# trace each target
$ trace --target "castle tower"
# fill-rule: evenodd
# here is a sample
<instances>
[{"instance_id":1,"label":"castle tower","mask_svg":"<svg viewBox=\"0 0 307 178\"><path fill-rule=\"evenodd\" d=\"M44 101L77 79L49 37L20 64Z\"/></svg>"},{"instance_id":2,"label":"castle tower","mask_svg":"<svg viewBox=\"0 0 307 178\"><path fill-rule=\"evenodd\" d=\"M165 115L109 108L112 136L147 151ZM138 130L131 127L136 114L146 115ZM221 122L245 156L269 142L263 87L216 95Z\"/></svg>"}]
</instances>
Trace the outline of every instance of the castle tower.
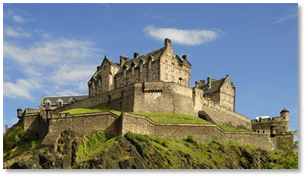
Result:
<instances>
[{"instance_id":1,"label":"castle tower","mask_svg":"<svg viewBox=\"0 0 307 178\"><path fill-rule=\"evenodd\" d=\"M285 121L289 122L290 120L290 111L289 111L286 109L282 110L280 113L280 117L285 119Z\"/></svg>"},{"instance_id":2,"label":"castle tower","mask_svg":"<svg viewBox=\"0 0 307 178\"><path fill-rule=\"evenodd\" d=\"M289 111L288 110L284 108L280 113L280 117L285 121L283 122L287 122L286 126L285 124L285 129L288 133L289 131Z\"/></svg>"}]
</instances>

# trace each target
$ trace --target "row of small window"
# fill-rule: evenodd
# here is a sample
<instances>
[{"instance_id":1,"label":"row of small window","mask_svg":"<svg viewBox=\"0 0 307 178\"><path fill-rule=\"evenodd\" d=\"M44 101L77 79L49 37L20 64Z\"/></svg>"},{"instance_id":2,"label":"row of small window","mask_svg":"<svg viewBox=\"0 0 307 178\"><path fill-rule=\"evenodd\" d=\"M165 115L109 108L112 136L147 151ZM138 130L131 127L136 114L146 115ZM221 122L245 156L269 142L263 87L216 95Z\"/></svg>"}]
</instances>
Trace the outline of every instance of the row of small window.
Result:
<instances>
[{"instance_id":1,"label":"row of small window","mask_svg":"<svg viewBox=\"0 0 307 178\"><path fill-rule=\"evenodd\" d=\"M179 78L178 81L179 84L184 85L185 85L185 80L184 80L181 78ZM169 80L168 78L168 74L166 72L164 75L164 80ZM175 82L175 77L174 76L170 76L170 81L173 82Z\"/></svg>"},{"instance_id":2,"label":"row of small window","mask_svg":"<svg viewBox=\"0 0 307 178\"><path fill-rule=\"evenodd\" d=\"M99 79L98 82L98 87L101 87L103 85L107 86L108 85L107 78L107 77L102 78L104 79ZM93 82L92 84L92 88L95 89L95 83Z\"/></svg>"},{"instance_id":3,"label":"row of small window","mask_svg":"<svg viewBox=\"0 0 307 178\"><path fill-rule=\"evenodd\" d=\"M135 75L135 69L134 65L131 69L131 74L134 75ZM148 69L151 69L152 67L152 61L149 61L148 64ZM142 74L143 71L143 64L140 64L140 65L139 69ZM127 70L124 70L123 73L123 77L126 78L127 76Z\"/></svg>"},{"instance_id":4,"label":"row of small window","mask_svg":"<svg viewBox=\"0 0 307 178\"><path fill-rule=\"evenodd\" d=\"M145 82L148 80L147 76L145 76L144 76L142 81L141 79L141 82ZM152 79L156 79L156 74L154 73L152 77ZM136 83L140 82L140 81L137 77L137 79L135 79L135 83ZM131 82L129 81L127 81L127 85L131 84ZM123 87L124 85L125 84L121 84L120 87Z\"/></svg>"},{"instance_id":5,"label":"row of small window","mask_svg":"<svg viewBox=\"0 0 307 178\"><path fill-rule=\"evenodd\" d=\"M174 64L171 64L171 71L174 72L175 68ZM164 65L165 69L168 69L168 65L167 62L164 62ZM179 70L180 74L184 71L183 70ZM188 71L185 71L186 76L188 73Z\"/></svg>"}]
</instances>

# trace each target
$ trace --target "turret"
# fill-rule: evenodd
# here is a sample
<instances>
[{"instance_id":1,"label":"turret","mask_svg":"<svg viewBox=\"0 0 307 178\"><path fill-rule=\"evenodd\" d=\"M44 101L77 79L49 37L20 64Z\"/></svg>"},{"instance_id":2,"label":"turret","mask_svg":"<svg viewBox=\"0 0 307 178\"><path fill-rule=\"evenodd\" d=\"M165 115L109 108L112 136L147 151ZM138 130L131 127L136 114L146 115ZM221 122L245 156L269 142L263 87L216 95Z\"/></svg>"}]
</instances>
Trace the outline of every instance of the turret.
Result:
<instances>
[{"instance_id":1,"label":"turret","mask_svg":"<svg viewBox=\"0 0 307 178\"><path fill-rule=\"evenodd\" d=\"M289 121L289 111L288 110L284 108L280 113L280 117L284 119L285 121Z\"/></svg>"},{"instance_id":2,"label":"turret","mask_svg":"<svg viewBox=\"0 0 307 178\"><path fill-rule=\"evenodd\" d=\"M20 120L22 116L23 115L22 110L23 109L19 108L17 110L17 116Z\"/></svg>"},{"instance_id":3,"label":"turret","mask_svg":"<svg viewBox=\"0 0 307 178\"><path fill-rule=\"evenodd\" d=\"M289 111L288 110L284 108L280 113L280 117L286 122L288 123L285 125L285 131L288 132L289 132L290 128L289 130Z\"/></svg>"}]
</instances>

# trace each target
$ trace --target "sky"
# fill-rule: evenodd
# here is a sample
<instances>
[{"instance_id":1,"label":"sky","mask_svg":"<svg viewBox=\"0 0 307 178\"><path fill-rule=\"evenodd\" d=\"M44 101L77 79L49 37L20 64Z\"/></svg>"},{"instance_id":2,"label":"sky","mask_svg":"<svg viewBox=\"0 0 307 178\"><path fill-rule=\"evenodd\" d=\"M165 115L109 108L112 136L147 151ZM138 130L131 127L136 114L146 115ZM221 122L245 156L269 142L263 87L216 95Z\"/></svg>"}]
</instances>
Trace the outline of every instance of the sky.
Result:
<instances>
[{"instance_id":1,"label":"sky","mask_svg":"<svg viewBox=\"0 0 307 178\"><path fill-rule=\"evenodd\" d=\"M3 124L11 126L17 122L16 108L38 108L42 96L61 96L87 94L87 82L103 59L104 55L118 62L121 54L132 58L134 51L143 54L163 47L165 37L172 39L172 47L179 56L187 54L192 67L190 87L194 87L194 82L209 77L216 79L224 78L228 73L231 81L236 85L236 111L250 118L267 115L271 117L279 116L279 112L286 107L290 112L290 130L298 130L298 4L293 4L3 4L3 103Z\"/></svg>"}]
</instances>

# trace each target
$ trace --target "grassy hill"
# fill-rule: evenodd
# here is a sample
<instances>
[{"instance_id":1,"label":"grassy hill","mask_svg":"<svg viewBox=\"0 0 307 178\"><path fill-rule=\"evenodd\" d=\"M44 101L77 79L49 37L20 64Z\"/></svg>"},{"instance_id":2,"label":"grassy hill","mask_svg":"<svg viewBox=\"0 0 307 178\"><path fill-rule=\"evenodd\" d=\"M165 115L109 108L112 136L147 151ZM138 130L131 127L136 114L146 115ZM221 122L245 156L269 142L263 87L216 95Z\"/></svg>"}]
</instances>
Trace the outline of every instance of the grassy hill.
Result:
<instances>
[{"instance_id":1,"label":"grassy hill","mask_svg":"<svg viewBox=\"0 0 307 178\"><path fill-rule=\"evenodd\" d=\"M40 169L69 168L80 169L78 168L95 169L187 169L298 169L298 151L294 148L286 152L280 151L269 152L255 147L239 145L235 143L230 143L226 145L221 144L214 138L210 143L202 144L197 142L190 136L183 140L164 139L131 133L128 133L122 136L111 137L103 132L98 132L89 137L70 137L74 134L69 131L63 132L57 143L57 149L40 147L40 142L34 134L25 132L21 129L23 123L17 123L4 137L4 168L9 169L15 169L22 168L31 169L36 168Z\"/></svg>"}]
</instances>

